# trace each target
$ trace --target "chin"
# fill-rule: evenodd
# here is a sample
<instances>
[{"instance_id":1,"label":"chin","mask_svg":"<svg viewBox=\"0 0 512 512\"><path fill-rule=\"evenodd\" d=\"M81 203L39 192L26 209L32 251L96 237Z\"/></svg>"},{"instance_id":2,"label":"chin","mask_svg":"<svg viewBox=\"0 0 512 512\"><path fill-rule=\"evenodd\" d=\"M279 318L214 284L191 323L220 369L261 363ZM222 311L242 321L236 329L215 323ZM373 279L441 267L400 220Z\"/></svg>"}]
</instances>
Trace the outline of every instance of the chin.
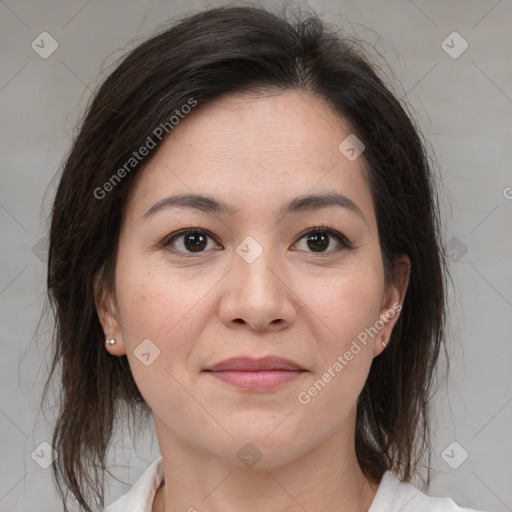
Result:
<instances>
[{"instance_id":1,"label":"chin","mask_svg":"<svg viewBox=\"0 0 512 512\"><path fill-rule=\"evenodd\" d=\"M284 424L277 426L279 422L272 422L271 426L267 421L259 424L253 424L251 428L243 427L236 428L232 427L227 429L233 436L226 440L223 447L221 443L214 445L212 452L215 453L231 465L254 470L269 470L289 464L308 451L304 438L304 433L300 434L300 429L293 433L289 430L290 424L285 428ZM224 449L220 454L219 448Z\"/></svg>"}]
</instances>

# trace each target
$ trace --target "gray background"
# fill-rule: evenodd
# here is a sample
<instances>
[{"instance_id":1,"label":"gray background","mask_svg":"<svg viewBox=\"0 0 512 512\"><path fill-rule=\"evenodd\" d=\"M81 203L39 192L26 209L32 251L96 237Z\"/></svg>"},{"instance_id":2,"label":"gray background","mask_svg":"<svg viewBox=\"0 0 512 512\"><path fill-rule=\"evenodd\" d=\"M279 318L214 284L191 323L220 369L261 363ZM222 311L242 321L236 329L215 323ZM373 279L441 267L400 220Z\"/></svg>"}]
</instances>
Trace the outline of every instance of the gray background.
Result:
<instances>
[{"instance_id":1,"label":"gray background","mask_svg":"<svg viewBox=\"0 0 512 512\"><path fill-rule=\"evenodd\" d=\"M365 1L317 0L307 4L348 33L358 35L382 52L396 78L394 88L415 110L415 118L434 149L444 181L444 213L455 287L450 293L452 318L449 339L452 374L435 399L437 413L434 448L432 495L449 495L461 505L496 511L512 510L511 457L512 390L510 372L512 346L510 339L512 304L511 248L512 176L510 172L512 95L511 48L512 4L510 0L432 1L419 0ZM50 426L56 412L49 403L39 415L37 411L48 364L50 326L42 323L38 336L34 336L43 303L45 278L45 230L55 183L51 182L69 147L74 126L91 93L117 57L151 34L171 17L226 2L114 0L31 1L0 0L0 107L2 111L0 141L0 220L2 240L0 279L1 364L0 419L0 511L61 511L53 489L50 472L34 462L50 457L49 448L39 443L50 440ZM152 426L135 447L127 431L119 432L111 454L112 471L121 482L111 481L106 503L124 493L159 452ZM45 30L59 43L56 51L44 60L30 45ZM440 45L455 30L470 44L466 51L454 59ZM460 40L447 39L454 52L462 49Z\"/></svg>"}]
</instances>

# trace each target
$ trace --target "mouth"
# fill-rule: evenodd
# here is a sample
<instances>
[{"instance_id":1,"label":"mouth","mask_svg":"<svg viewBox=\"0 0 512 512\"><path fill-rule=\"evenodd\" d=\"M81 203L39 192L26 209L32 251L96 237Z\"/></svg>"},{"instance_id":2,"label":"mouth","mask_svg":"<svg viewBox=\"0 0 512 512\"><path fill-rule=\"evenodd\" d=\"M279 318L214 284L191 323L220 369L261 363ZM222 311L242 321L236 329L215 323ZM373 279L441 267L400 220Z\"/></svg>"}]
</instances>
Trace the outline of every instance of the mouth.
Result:
<instances>
[{"instance_id":1,"label":"mouth","mask_svg":"<svg viewBox=\"0 0 512 512\"><path fill-rule=\"evenodd\" d=\"M290 360L274 356L271 356L263 358L257 359L246 357L239 357L227 359L208 368L204 372L221 381L229 385L243 389L253 391L266 391L280 387L297 379L307 371L296 363Z\"/></svg>"}]
</instances>

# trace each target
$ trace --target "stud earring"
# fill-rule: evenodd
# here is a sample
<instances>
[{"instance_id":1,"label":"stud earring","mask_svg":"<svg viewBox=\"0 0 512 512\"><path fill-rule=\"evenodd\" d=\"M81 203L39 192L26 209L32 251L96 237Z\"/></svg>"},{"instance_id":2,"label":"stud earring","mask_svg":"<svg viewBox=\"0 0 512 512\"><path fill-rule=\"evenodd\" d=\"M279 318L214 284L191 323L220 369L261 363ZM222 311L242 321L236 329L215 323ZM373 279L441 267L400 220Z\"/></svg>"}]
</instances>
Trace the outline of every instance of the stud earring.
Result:
<instances>
[{"instance_id":1,"label":"stud earring","mask_svg":"<svg viewBox=\"0 0 512 512\"><path fill-rule=\"evenodd\" d=\"M385 348L387 344L386 339L386 338L383 334L382 339L382 344L384 348Z\"/></svg>"},{"instance_id":2,"label":"stud earring","mask_svg":"<svg viewBox=\"0 0 512 512\"><path fill-rule=\"evenodd\" d=\"M106 339L106 344L110 346L112 346L116 344L117 342L116 340L112 338L113 339Z\"/></svg>"}]
</instances>

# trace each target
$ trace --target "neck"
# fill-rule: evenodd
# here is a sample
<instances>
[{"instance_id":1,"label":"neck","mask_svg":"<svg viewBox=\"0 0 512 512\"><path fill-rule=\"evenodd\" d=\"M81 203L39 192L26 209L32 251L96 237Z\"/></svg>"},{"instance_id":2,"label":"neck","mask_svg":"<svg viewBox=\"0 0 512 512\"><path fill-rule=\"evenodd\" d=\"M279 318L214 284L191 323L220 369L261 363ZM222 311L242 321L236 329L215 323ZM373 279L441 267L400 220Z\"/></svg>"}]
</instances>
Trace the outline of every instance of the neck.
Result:
<instances>
[{"instance_id":1,"label":"neck","mask_svg":"<svg viewBox=\"0 0 512 512\"><path fill-rule=\"evenodd\" d=\"M306 453L285 464L277 465L268 464L258 470L258 463L250 469L228 462L182 442L165 430L155 416L155 422L164 465L165 485L158 491L153 507L153 512L173 512L177 510L221 512L266 512L270 509L277 512L294 512L306 510L310 512L366 512L373 501L378 485L367 480L361 470L355 455L353 438L348 438L342 432Z\"/></svg>"}]
</instances>

